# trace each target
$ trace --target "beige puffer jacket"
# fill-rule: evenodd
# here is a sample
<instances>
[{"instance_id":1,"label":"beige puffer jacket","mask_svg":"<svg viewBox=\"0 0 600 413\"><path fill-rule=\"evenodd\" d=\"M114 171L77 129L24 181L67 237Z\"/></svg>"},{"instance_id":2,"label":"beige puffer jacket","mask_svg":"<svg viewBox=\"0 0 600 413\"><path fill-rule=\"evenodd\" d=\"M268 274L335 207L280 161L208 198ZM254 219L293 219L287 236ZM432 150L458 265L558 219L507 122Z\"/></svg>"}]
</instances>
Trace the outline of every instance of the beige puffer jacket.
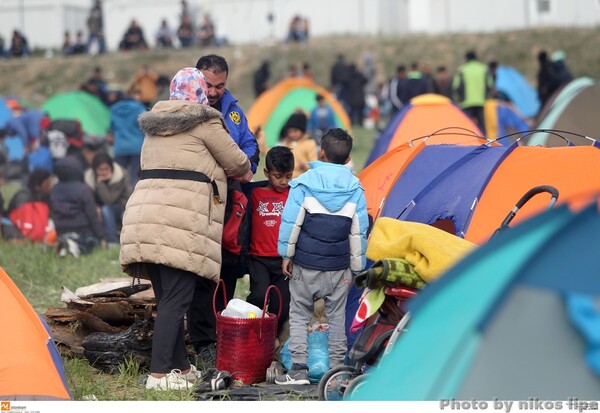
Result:
<instances>
[{"instance_id":1,"label":"beige puffer jacket","mask_svg":"<svg viewBox=\"0 0 600 413\"><path fill-rule=\"evenodd\" d=\"M188 271L216 281L219 277L221 262L221 242L226 192L226 176L243 176L250 168L250 161L229 135L219 111L208 106L185 101L159 101L151 111L143 114L139 118L140 128L146 134L141 155L141 170L170 169L202 172L217 182L221 203L214 203L211 183L187 180L165 179L145 179L138 182L126 206L121 234L120 264L129 275L135 276L135 263L150 263L161 264ZM142 277L145 272L142 265Z\"/></svg>"}]
</instances>

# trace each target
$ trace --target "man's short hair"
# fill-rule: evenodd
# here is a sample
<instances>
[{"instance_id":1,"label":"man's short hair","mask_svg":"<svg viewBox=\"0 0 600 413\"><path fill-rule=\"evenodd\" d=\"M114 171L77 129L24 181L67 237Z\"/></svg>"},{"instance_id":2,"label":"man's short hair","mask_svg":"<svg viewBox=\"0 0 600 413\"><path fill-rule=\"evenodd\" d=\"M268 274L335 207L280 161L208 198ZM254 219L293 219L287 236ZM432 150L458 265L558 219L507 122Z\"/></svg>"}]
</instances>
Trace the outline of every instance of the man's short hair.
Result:
<instances>
[{"instance_id":1,"label":"man's short hair","mask_svg":"<svg viewBox=\"0 0 600 413\"><path fill-rule=\"evenodd\" d=\"M352 138L345 130L338 128L334 128L326 132L322 139L321 148L324 151L327 158L331 163L344 165L350 154L353 144Z\"/></svg>"},{"instance_id":2,"label":"man's short hair","mask_svg":"<svg viewBox=\"0 0 600 413\"><path fill-rule=\"evenodd\" d=\"M477 59L477 56L475 51L474 50L470 50L466 52L465 56L465 60L467 60L468 61Z\"/></svg>"},{"instance_id":3,"label":"man's short hair","mask_svg":"<svg viewBox=\"0 0 600 413\"><path fill-rule=\"evenodd\" d=\"M203 56L197 61L196 66L197 70L207 70L217 74L224 72L228 75L228 65L225 59L221 56L212 54Z\"/></svg>"},{"instance_id":4,"label":"man's short hair","mask_svg":"<svg viewBox=\"0 0 600 413\"><path fill-rule=\"evenodd\" d=\"M275 146L268 151L266 155L265 164L268 171L288 172L292 172L294 168L294 156L292 152L288 147L282 146Z\"/></svg>"}]
</instances>

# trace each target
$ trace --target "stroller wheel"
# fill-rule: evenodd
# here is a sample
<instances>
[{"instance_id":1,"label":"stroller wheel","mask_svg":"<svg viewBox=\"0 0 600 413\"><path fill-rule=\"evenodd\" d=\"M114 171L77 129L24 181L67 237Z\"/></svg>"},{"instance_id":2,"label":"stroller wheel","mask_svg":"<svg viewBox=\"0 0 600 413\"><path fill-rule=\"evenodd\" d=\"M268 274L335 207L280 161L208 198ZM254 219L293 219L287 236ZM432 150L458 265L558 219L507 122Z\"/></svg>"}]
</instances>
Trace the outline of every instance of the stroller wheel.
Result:
<instances>
[{"instance_id":1,"label":"stroller wheel","mask_svg":"<svg viewBox=\"0 0 600 413\"><path fill-rule=\"evenodd\" d=\"M369 376L368 374L364 374L356 377L349 382L345 390L343 397L344 400L350 399L359 388L364 384L365 384L366 380Z\"/></svg>"},{"instance_id":2,"label":"stroller wheel","mask_svg":"<svg viewBox=\"0 0 600 413\"><path fill-rule=\"evenodd\" d=\"M319 382L318 391L319 400L329 401L338 400L343 400L346 389L349 383L359 374L355 368L348 366L339 366L326 372Z\"/></svg>"}]
</instances>

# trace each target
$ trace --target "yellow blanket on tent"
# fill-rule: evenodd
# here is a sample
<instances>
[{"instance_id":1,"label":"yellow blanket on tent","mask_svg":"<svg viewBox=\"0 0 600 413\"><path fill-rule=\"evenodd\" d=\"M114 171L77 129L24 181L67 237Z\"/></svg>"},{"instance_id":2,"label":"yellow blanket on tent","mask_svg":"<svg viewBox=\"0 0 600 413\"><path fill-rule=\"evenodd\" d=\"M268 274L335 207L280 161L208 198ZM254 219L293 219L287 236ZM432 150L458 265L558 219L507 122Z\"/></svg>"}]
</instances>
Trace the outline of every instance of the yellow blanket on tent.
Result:
<instances>
[{"instance_id":1,"label":"yellow blanket on tent","mask_svg":"<svg viewBox=\"0 0 600 413\"><path fill-rule=\"evenodd\" d=\"M383 217L376 220L372 229L367 248L366 255L369 259L375 261L387 258L403 258L414 266L415 271L428 283L436 279L465 255L477 246L473 243L434 227L420 223L402 221L391 218Z\"/></svg>"}]
</instances>

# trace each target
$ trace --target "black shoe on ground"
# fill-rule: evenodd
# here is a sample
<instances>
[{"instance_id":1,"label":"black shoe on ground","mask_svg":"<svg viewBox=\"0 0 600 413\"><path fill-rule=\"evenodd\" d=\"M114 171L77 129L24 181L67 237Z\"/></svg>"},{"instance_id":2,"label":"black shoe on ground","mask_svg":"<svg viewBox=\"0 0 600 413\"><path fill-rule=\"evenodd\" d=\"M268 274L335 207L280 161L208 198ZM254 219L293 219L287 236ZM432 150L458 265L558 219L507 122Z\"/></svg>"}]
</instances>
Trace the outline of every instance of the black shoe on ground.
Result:
<instances>
[{"instance_id":1,"label":"black shoe on ground","mask_svg":"<svg viewBox=\"0 0 600 413\"><path fill-rule=\"evenodd\" d=\"M196 365L200 370L205 371L211 368L216 368L216 343L212 343L205 346L201 347L197 350L196 361Z\"/></svg>"}]
</instances>

